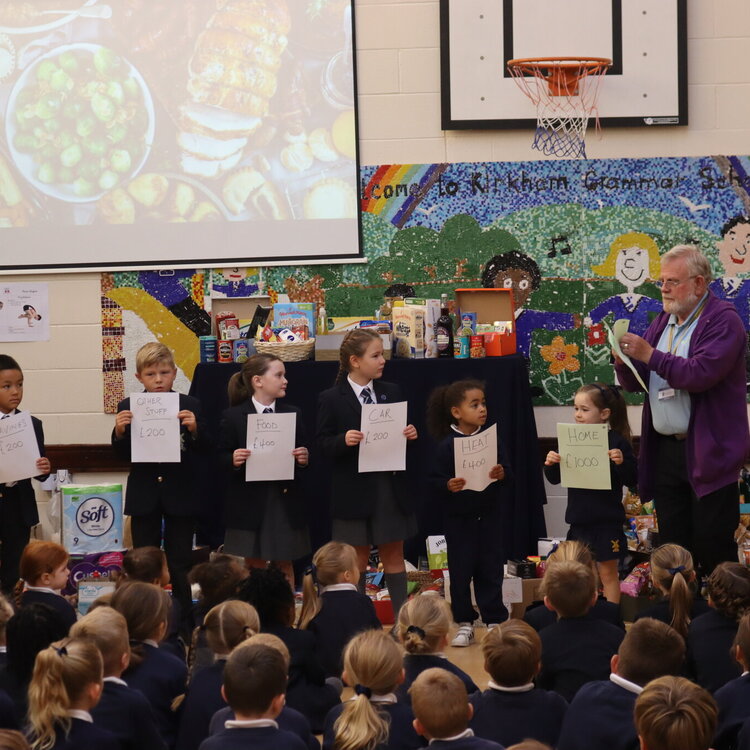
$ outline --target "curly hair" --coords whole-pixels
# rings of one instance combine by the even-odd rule
[[[716,610],[729,619],[739,621],[742,616],[750,607],[750,569],[737,562],[723,562],[716,567],[708,579],[708,592],[710,599]]]
[[[254,606],[260,619],[262,628],[276,625],[287,626],[291,625],[294,619],[295,601],[292,589],[283,571],[273,565],[265,569],[257,568],[252,569],[249,576],[243,583],[237,593],[237,598]]]

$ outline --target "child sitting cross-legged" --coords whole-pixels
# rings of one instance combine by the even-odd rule
[[[685,654],[685,641],[670,625],[650,618],[642,618],[632,625],[621,644],[617,654],[611,658],[611,673],[608,680],[588,683],[579,690],[568,709],[557,746],[558,750],[577,750],[584,747],[588,750],[638,750],[638,740],[633,721],[633,710],[636,699],[645,685],[654,679],[667,675],[679,675],[684,668]]]
[[[286,663],[281,653],[272,647],[251,640],[234,649],[228,660],[224,670],[222,692],[225,699],[235,714],[235,719],[226,721],[224,729],[209,737],[201,743],[200,750],[299,750],[307,750],[306,746],[298,736],[280,729],[276,720],[284,706],[287,677]]]
[[[490,630],[483,640],[484,667],[490,676],[489,689],[469,697],[475,713],[470,725],[477,736],[494,741],[506,746],[528,739],[536,739],[552,746],[556,745],[567,707],[565,700],[557,693],[536,688],[533,681],[541,666],[541,641],[538,634],[529,624],[517,619],[511,619]]]
[[[734,643],[734,655],[736,660],[742,668],[743,674],[727,683],[715,692],[714,697],[718,705],[719,711],[718,726],[714,743],[715,750],[728,750],[737,747],[737,737],[744,724],[750,717],[750,648],[750,614],[745,614],[740,621]]]
[[[542,666],[537,683],[539,687],[556,691],[570,702],[583,684],[594,680],[605,680],[609,677],[611,656],[616,653],[624,636],[621,629],[605,621],[586,617],[597,596],[594,576],[591,568],[576,562],[555,562],[547,568],[542,585],[545,605],[557,613],[558,621],[539,632],[542,643]]]
[[[71,628],[71,637],[91,641],[101,652],[103,663],[103,689],[100,701],[91,711],[95,726],[108,730],[117,737],[123,750],[165,750],[166,744],[160,735],[152,708],[146,698],[137,690],[131,688],[120,678],[130,661],[130,649],[127,624],[122,614],[107,606],[100,606],[88,613]]]
[[[474,710],[468,700],[465,687],[457,676],[440,668],[430,668],[420,674],[409,689],[414,715],[414,729],[429,742],[430,750],[502,750],[502,746],[495,742],[474,736],[473,730],[468,727]]]

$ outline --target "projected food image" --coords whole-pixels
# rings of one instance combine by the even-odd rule
[[[14,187],[18,207],[0,227],[51,227],[63,237],[66,227],[87,228],[74,236],[93,253],[93,246],[123,225],[144,226],[143,235],[133,235],[131,260],[155,261],[155,247],[179,246],[199,260],[220,250],[243,258],[251,235],[253,256],[356,254],[358,209],[351,0],[182,0],[178,4],[153,0],[41,0],[0,3],[0,106],[4,120],[0,150],[0,174]],[[203,232],[193,237],[206,245],[202,251],[185,245],[185,236],[175,224],[253,225],[252,235],[226,230],[220,242],[206,243]],[[334,221],[334,232],[321,226]]]

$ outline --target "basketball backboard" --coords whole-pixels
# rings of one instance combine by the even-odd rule
[[[598,113],[601,124],[622,126],[687,125],[687,53],[686,0],[441,0],[442,129],[515,128],[537,125],[535,107],[518,88],[507,70],[507,63],[511,58],[565,56],[607,57],[614,62],[599,91]]]

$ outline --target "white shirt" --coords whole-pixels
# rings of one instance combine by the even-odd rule
[[[643,687],[625,679],[618,675],[611,672],[610,677],[610,681],[630,692],[639,695],[643,691]]]
[[[56,591],[48,587],[41,587],[31,586],[25,583],[24,587],[24,591],[28,591],[43,592],[53,594],[61,597],[60,591]]]
[[[275,414],[276,408],[275,406],[276,402],[275,399],[271,404],[267,405],[262,404],[253,397],[252,396],[251,400],[255,408],[258,413],[263,413],[266,408],[270,408]]]
[[[356,585],[349,583],[340,583],[338,584],[333,584],[322,588],[322,592],[345,591],[356,591],[358,590]]]
[[[473,730],[468,727],[465,731],[457,735],[451,737],[441,738],[434,738],[429,741],[430,746],[434,742],[438,741],[449,742],[455,741],[466,738],[474,736]]]
[[[235,720],[227,720],[224,725],[226,729],[243,728],[257,728],[272,727],[278,729],[278,724],[275,720],[269,719],[241,720],[233,719]]]
[[[103,678],[103,682],[108,682],[128,687],[127,683],[119,677],[112,676],[108,676]]]
[[[488,684],[489,689],[510,693],[518,693],[527,692],[534,689],[534,683],[529,683],[519,686],[502,686],[489,679]]]
[[[481,426],[476,428],[476,430],[468,435],[467,435],[460,430],[457,425],[451,423],[451,427],[455,432],[464,437],[468,436],[472,436],[475,435],[481,431]]]
[[[373,381],[371,380],[365,385],[360,385],[356,383],[352,380],[350,376],[347,376],[347,380],[352,388],[358,401],[362,402],[361,393],[367,387],[370,391],[373,402],[374,404],[376,400],[375,392],[373,385]]]
[[[72,718],[73,718],[85,721],[93,724],[93,719],[91,715],[88,711],[75,709],[70,709],[67,714]]]

